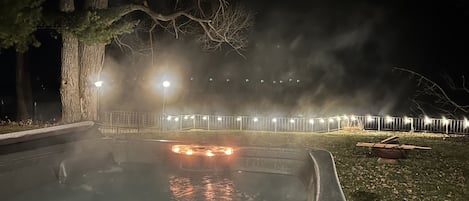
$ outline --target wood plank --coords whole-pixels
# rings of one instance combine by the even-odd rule
[[[433,149],[431,147],[427,147],[410,145],[389,144],[377,143],[368,143],[358,142],[356,145],[356,146],[363,147],[382,148],[386,148],[390,149],[393,148],[400,149],[404,149],[408,150],[415,149],[429,150]]]
[[[388,143],[396,141],[400,138],[396,136],[392,136],[392,137],[387,138],[381,141],[381,143],[387,144]]]

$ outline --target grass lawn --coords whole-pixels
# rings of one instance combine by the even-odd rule
[[[4,134],[6,133],[22,131],[27,130],[35,129],[39,128],[43,128],[45,126],[33,125],[20,125],[22,126],[16,125],[6,124],[4,125],[0,125],[0,134]]]
[[[460,137],[449,138],[443,139],[443,135],[374,132],[319,134],[291,133],[225,132],[208,132],[189,132],[158,134],[132,135],[137,137],[184,140],[253,146],[273,146],[317,148],[331,151],[334,156],[340,181],[347,200],[435,200],[439,201],[446,200],[469,200],[469,139]],[[377,164],[377,157],[370,153],[368,148],[354,146],[359,142],[377,142],[389,136],[400,136],[400,143],[432,147],[432,150],[410,150],[409,159],[402,160],[399,165]]]

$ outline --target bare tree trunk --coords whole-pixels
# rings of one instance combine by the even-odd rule
[[[17,119],[18,121],[27,119],[30,117],[27,108],[27,98],[25,92],[25,87],[27,87],[25,81],[29,76],[26,76],[25,73],[30,73],[25,71],[24,53],[17,52],[16,55],[16,84],[17,106]]]
[[[60,90],[61,94],[62,110],[62,121],[66,123],[75,122],[81,120],[80,110],[79,91],[79,77],[80,71],[78,63],[79,59],[78,50],[78,39],[71,34],[67,33],[62,33],[62,44],[63,42],[62,51],[61,86]]]
[[[81,42],[74,36],[65,32],[62,36],[63,41],[62,54],[62,83],[61,87],[62,109],[62,122],[73,122],[83,120],[97,120],[97,90],[93,83],[99,79],[99,74],[103,66],[105,50],[105,44],[88,45]],[[84,3],[84,9],[103,9],[107,8],[108,0],[86,0]],[[73,12],[75,9],[73,0],[60,0],[60,9],[64,12]]]
[[[79,78],[80,106],[81,120],[98,120],[97,106],[98,106],[97,88],[96,88],[93,83],[99,80],[99,74],[103,67],[105,51],[105,44],[97,44],[91,45],[80,43],[79,48],[79,61],[80,73]],[[108,4],[108,0],[86,0],[84,5],[85,9],[89,9],[94,10],[99,9],[103,9],[107,8]]]
[[[62,43],[61,64],[62,62],[61,71],[61,88],[60,88],[62,107],[62,121],[66,123],[75,122],[81,120],[80,110],[79,93],[79,75],[80,69],[78,63],[79,59],[78,50],[78,39],[73,35],[69,33],[62,33]],[[59,7],[62,12],[73,12],[75,9],[74,4],[74,0],[60,0],[60,4]]]
[[[99,80],[99,74],[103,66],[103,62],[105,50],[105,45],[103,44],[92,45],[80,44],[80,80],[79,84],[80,88],[80,99],[81,118],[84,120],[98,120],[97,107],[97,94],[98,96],[97,89],[93,83]]]

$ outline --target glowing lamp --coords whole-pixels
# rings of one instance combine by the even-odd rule
[[[357,119],[355,115],[352,115],[351,118],[352,121],[355,121]]]
[[[393,121],[392,117],[388,116],[386,116],[386,123],[391,123]]]
[[[412,122],[412,118],[406,117],[404,117],[404,123],[406,124],[410,124]]]
[[[329,122],[332,122],[330,123],[334,122],[334,119],[333,118],[329,118]]]
[[[169,121],[171,121],[172,117],[170,116],[168,116],[167,119]]]
[[[443,115],[442,120],[443,125],[448,125],[449,124],[449,120],[447,118],[446,120],[446,116],[445,118]]]
[[[103,83],[103,81],[97,81],[94,83],[95,87],[99,88],[102,87]]]
[[[240,121],[242,120],[242,117],[236,117],[238,118],[235,120]]]
[[[203,120],[207,120],[208,117],[207,116],[203,116],[202,120],[203,118]]]
[[[217,119],[218,121],[222,121],[222,117],[218,117]]]
[[[467,118],[464,118],[464,122],[463,125],[464,123],[464,128],[468,128],[469,126],[469,122]]]
[[[425,125],[427,125],[431,123],[432,123],[432,119],[431,119],[427,116],[425,116],[424,121]]]
[[[374,121],[373,117],[369,115],[367,117],[367,121],[370,122]]]
[[[195,119],[195,116],[193,115],[189,118],[194,119]]]
[[[258,118],[256,117],[254,117],[253,120],[254,122],[258,122]]]
[[[290,119],[290,123],[293,123],[291,124],[295,123],[295,120],[294,119]]]
[[[162,84],[164,88],[166,88],[170,87],[171,83],[168,81],[163,81],[163,83]]]
[[[187,149],[189,150],[186,150],[185,154],[188,155],[192,155],[193,153],[192,149]]]
[[[325,120],[321,118],[320,120],[319,118],[320,123],[325,123]]]
[[[184,118],[186,120],[190,117],[187,115],[185,115]]]
[[[310,124],[314,124],[314,119],[310,119],[309,122]]]
[[[276,117],[275,119],[274,117],[272,120],[273,123],[276,123],[277,121]]]

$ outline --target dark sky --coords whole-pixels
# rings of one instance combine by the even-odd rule
[[[174,93],[169,95],[170,112],[201,112],[217,113],[298,115],[332,115],[348,113],[408,115],[411,106],[409,100],[415,89],[415,82],[406,74],[392,71],[393,66],[413,69],[441,83],[444,74],[456,77],[468,74],[467,48],[469,44],[468,36],[469,4],[462,0],[436,1],[310,1],[244,1],[245,6],[255,13],[255,22],[249,37],[250,45],[244,53],[246,60],[229,50],[212,53],[202,52],[197,44],[192,43],[190,35],[178,40],[165,36],[160,37],[155,66],[151,66],[149,56],[131,57],[116,50],[114,45],[108,47],[109,53],[103,77],[109,83],[107,92],[102,92],[108,109],[158,110],[161,94],[148,92],[151,88],[148,83],[168,75],[175,80]],[[58,102],[59,64],[59,43],[44,33],[39,33],[43,46],[30,52],[30,63],[33,70],[35,99],[43,105]],[[14,54],[7,50],[0,54],[2,66],[0,98],[12,102],[14,98]]]

